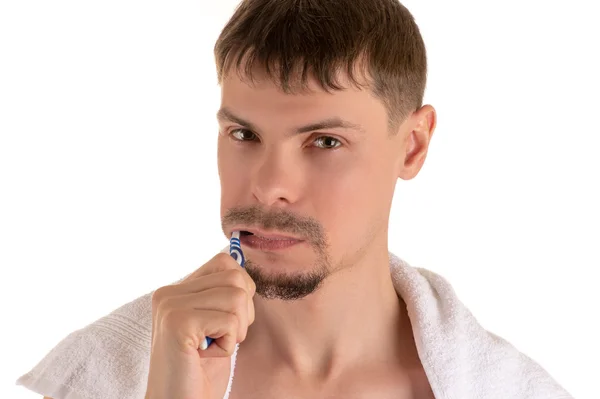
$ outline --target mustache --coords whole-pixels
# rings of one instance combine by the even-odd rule
[[[242,224],[254,226],[267,230],[273,229],[278,231],[291,233],[297,236],[304,238],[318,248],[324,248],[326,244],[325,234],[322,226],[315,218],[303,216],[281,209],[269,210],[265,210],[258,206],[251,206],[249,207],[238,207],[230,208],[222,218],[222,227],[225,231],[227,226],[238,224]]]

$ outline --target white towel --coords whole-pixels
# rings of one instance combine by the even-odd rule
[[[414,334],[417,350],[436,399],[574,399],[543,368],[503,339],[485,330],[458,298],[449,283],[442,277],[425,269],[412,267],[402,260],[390,253],[390,271],[398,294],[406,303]],[[151,331],[151,292],[117,309],[108,315],[69,335],[56,346],[29,372],[18,379],[17,383],[39,394],[56,399],[144,399],[149,367]],[[234,353],[229,384],[225,398],[229,397],[235,365]]]

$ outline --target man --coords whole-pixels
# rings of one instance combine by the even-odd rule
[[[57,347],[42,368],[21,378],[20,383],[50,398],[70,397],[236,398],[570,398],[538,365],[497,337],[484,331],[458,302],[444,280],[430,272],[413,269],[388,253],[388,221],[396,179],[412,180],[423,166],[436,124],[435,108],[422,104],[426,81],[426,51],[419,30],[408,10],[395,0],[244,0],[225,27],[214,48],[221,92],[218,151],[223,229],[226,237],[239,230],[246,261],[244,270],[227,254],[220,254],[180,282],[157,289],[150,297],[135,302],[146,312],[125,328],[104,318],[77,335],[74,342]],[[68,363],[73,370],[47,378],[39,375]],[[151,319],[151,337],[131,332]],[[99,327],[118,332],[118,346],[104,346],[112,338]],[[75,352],[89,353],[85,360],[69,361]],[[139,368],[130,376],[123,376],[124,364]],[[202,343],[206,335],[216,339],[207,349]]]

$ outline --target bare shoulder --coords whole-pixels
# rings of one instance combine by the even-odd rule
[[[53,398],[47,397],[43,397],[43,399],[51,399]]]

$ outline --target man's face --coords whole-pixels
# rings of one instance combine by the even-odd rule
[[[268,78],[250,84],[231,72],[222,83],[222,100],[219,115],[218,165],[221,184],[221,215],[225,234],[229,237],[233,229],[253,232],[254,236],[242,236],[247,271],[257,283],[257,293],[267,298],[298,299],[314,291],[329,274],[359,261],[377,245],[379,249],[387,244],[387,225],[394,188],[404,158],[405,136],[402,132],[390,135],[386,107],[370,91],[351,88],[327,93],[311,80],[309,93],[285,94]]]

